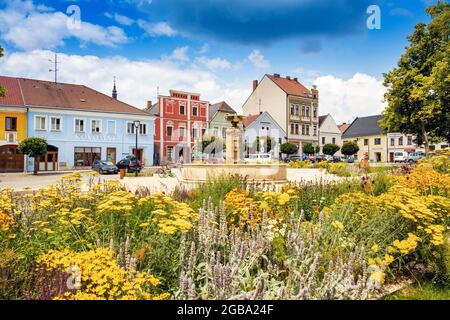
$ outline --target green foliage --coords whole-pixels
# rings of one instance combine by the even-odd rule
[[[326,170],[328,173],[336,175],[340,177],[350,177],[352,174],[347,163],[340,162],[338,163],[328,163],[327,167],[326,165]]]
[[[359,150],[359,149],[358,145],[354,142],[350,142],[344,142],[341,149],[341,153],[344,155],[350,156],[356,154]]]
[[[39,157],[46,155],[48,146],[46,140],[42,138],[35,137],[31,137],[23,140],[19,143],[18,150],[20,152],[29,155],[29,156],[34,158]]]
[[[324,154],[333,156],[337,151],[339,151],[340,147],[338,145],[329,143],[330,144],[325,144],[322,148],[323,155]]]
[[[408,38],[410,43],[405,52],[401,57],[397,67],[385,75],[384,85],[388,88],[385,97],[389,106],[384,110],[384,117],[380,124],[385,132],[402,132],[416,135],[418,144],[424,143],[427,150],[430,139],[439,138],[450,141],[450,42],[448,41],[450,32],[450,4],[444,1],[439,1],[438,3],[427,8],[427,13],[432,19],[429,24],[421,23],[417,24],[414,31]]]
[[[307,144],[303,144],[302,149],[303,153],[308,154],[314,154],[315,152],[315,148],[312,143],[305,143]]]
[[[285,143],[283,143],[280,147],[280,151],[284,154],[285,154],[289,155],[294,154],[298,152],[298,146],[294,144],[287,142]]]

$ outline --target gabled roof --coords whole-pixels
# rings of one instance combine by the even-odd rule
[[[212,120],[218,111],[234,114],[236,114],[236,111],[224,101],[218,103],[210,105],[209,110],[209,119]]]
[[[298,81],[299,80],[285,78],[278,75],[271,75],[267,74],[266,76],[270,79],[276,84],[285,92],[290,95],[300,96],[307,97],[311,95],[311,91]]]
[[[345,123],[341,123],[343,124],[338,125],[338,127],[342,134],[343,133],[344,133],[349,126],[349,124]]]
[[[6,89],[5,97],[0,97],[0,105],[9,106],[25,106],[25,105],[20,87],[20,84],[17,78],[6,77],[4,76],[0,76],[0,86]]]
[[[328,113],[327,115],[319,116],[319,123],[318,121],[319,127],[320,127],[325,119],[330,115]]]
[[[349,126],[343,134],[342,137],[345,138],[364,136],[380,135],[382,132],[381,128],[378,123],[382,119],[383,115],[372,115],[374,116],[361,117],[357,117]]]
[[[73,110],[79,110],[129,114],[140,115],[149,115],[149,113],[113,98],[83,85],[60,83],[38,80],[21,78],[1,77],[10,79],[11,82],[18,81],[25,106],[33,107],[42,107]]]
[[[243,122],[244,127],[249,127],[252,123],[258,119],[261,114],[257,114],[253,115],[249,115],[244,117],[242,122]]]

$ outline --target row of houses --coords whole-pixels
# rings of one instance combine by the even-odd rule
[[[33,171],[34,159],[25,157],[17,151],[18,143],[27,137],[41,137],[48,141],[48,154],[37,162],[40,171],[68,170],[91,167],[95,160],[106,160],[116,162],[129,155],[135,155],[146,167],[169,162],[185,162],[204,157],[199,144],[206,135],[225,140],[227,128],[231,126],[226,117],[237,112],[224,101],[214,104],[202,99],[199,93],[170,90],[168,95],[159,95],[155,104],[148,100],[146,107],[141,109],[118,100],[118,93],[114,82],[111,97],[83,85],[60,83],[29,79],[0,76],[0,86],[6,88],[6,97],[0,97],[0,172],[19,171]],[[319,92],[316,86],[308,89],[295,78],[267,74],[260,80],[252,81],[252,91],[242,107],[244,117],[243,124],[246,155],[257,153],[271,153],[273,158],[280,158],[280,145],[285,142],[295,143],[301,152],[303,145],[308,142],[321,147],[329,142],[340,146],[344,141],[355,141],[360,147],[358,158],[366,154],[372,162],[393,162],[393,154],[399,150],[410,151],[418,149],[414,142],[414,137],[395,133],[383,134],[378,124],[381,115],[357,118],[350,124],[337,125],[331,114],[319,116]]]

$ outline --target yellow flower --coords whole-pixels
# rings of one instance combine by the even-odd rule
[[[334,221],[333,221],[331,225],[335,228],[341,231],[345,230],[344,229],[344,226],[340,221],[336,220]]]
[[[12,233],[14,234],[9,234],[8,237],[10,239],[15,239],[16,238],[16,234]]]
[[[279,195],[279,197],[278,201],[280,205],[285,205],[288,201],[289,203],[290,197],[291,196],[287,193],[283,193]]]
[[[374,244],[371,248],[371,250],[373,253],[377,253],[379,250],[379,246],[376,244]]]

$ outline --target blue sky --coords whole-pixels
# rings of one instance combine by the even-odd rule
[[[418,22],[428,22],[425,9],[432,0],[262,0],[257,1],[227,0],[98,0],[60,1],[38,0],[0,0],[0,43],[6,50],[6,55],[0,62],[0,74],[38,78],[51,80],[52,76],[48,71],[52,52],[58,52],[61,62],[59,74],[61,81],[82,83],[109,94],[113,77],[117,77],[120,98],[142,108],[148,99],[154,101],[157,90],[165,95],[169,89],[192,90],[201,93],[203,98],[211,101],[226,100],[238,110],[250,92],[252,79],[259,79],[266,73],[296,76],[307,85],[317,84],[319,88],[321,113],[331,113],[337,121],[346,121],[355,116],[374,114],[383,108],[382,74],[394,67],[407,42],[406,37]],[[381,11],[381,30],[369,30],[366,25],[368,15],[366,11],[369,5],[378,5]],[[72,13],[66,11],[72,4],[81,9],[81,28],[69,29],[66,23]]]

